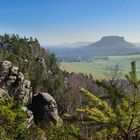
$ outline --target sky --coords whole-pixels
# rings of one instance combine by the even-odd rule
[[[20,36],[35,37],[40,41],[43,45],[52,43],[54,44],[68,42],[66,43],[81,41],[89,41],[93,42],[99,40],[103,36],[113,35],[117,35],[124,36],[128,41],[135,42],[140,42],[140,0],[0,0],[0,34],[8,33],[9,34],[19,34]]]

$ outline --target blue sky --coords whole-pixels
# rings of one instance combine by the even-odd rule
[[[94,41],[99,40],[102,36],[109,35],[118,35],[125,36],[126,39],[133,42],[140,42],[140,0],[0,0],[0,34],[6,33],[10,33],[10,34],[14,33],[18,34],[22,36],[28,36],[37,37],[42,44],[55,43],[67,42],[84,41]]]

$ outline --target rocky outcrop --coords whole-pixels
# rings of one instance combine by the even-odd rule
[[[24,79],[24,75],[20,72],[19,73],[19,68],[14,66],[13,67],[10,61],[3,61],[2,63],[1,61],[0,68],[0,88],[6,91],[6,92],[9,96],[14,98],[15,101],[24,101],[22,102],[26,105],[28,105],[30,101],[31,102],[32,97],[32,93],[31,82],[28,80]]]
[[[39,121],[44,120],[48,118],[54,123],[58,125],[62,125],[62,121],[58,114],[57,105],[57,104],[53,97],[49,94],[45,92],[41,92],[37,94],[33,97],[32,104],[32,108],[31,106],[34,115],[35,121]]]
[[[28,127],[34,122],[33,119],[37,120],[44,119],[47,117],[54,123],[59,125],[62,124],[62,121],[58,114],[57,106],[56,102],[53,97],[49,94],[44,92],[40,92],[33,96],[32,87],[31,88],[31,83],[29,80],[25,79],[24,75],[20,72],[19,68],[12,65],[10,61],[2,61],[4,62],[0,62],[0,97],[3,98],[8,98],[12,97],[14,100],[15,101],[22,101],[24,104],[23,110],[25,111],[29,119],[28,120],[26,127]],[[45,62],[42,60],[41,59],[41,63],[45,66]],[[44,71],[46,71],[46,67],[44,67]]]
[[[40,66],[42,69],[42,71],[45,77],[49,77],[47,76],[52,75],[52,72],[51,71],[47,69],[46,63],[44,59],[45,58],[37,57],[36,56],[36,61]]]
[[[36,61],[41,67],[42,68],[42,72],[45,74],[43,75],[47,75],[47,69],[46,64],[44,58],[38,57],[37,56]]]
[[[5,90],[1,88],[0,89],[0,98],[9,98],[8,92]]]
[[[29,68],[29,60],[23,57],[21,58],[20,59],[20,71],[27,72]]]

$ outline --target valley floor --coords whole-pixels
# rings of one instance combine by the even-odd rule
[[[113,66],[118,65],[120,73],[123,78],[124,74],[128,73],[130,69],[130,62],[135,61],[136,61],[138,77],[140,77],[140,55],[126,55],[124,56],[108,56],[108,60],[100,59],[93,60],[93,62],[69,62],[61,63],[61,69],[69,72],[73,72],[80,73],[80,72],[89,75],[87,74],[92,74],[94,78],[99,79],[101,79],[108,78],[109,74],[110,74],[109,69],[115,67]]]

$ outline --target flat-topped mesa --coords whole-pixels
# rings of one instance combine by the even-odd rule
[[[125,40],[124,37],[120,36],[105,36],[101,38],[101,41],[118,41],[116,42],[120,41],[124,41]]]
[[[96,47],[94,48],[100,48],[98,52],[104,52],[108,50],[114,52],[114,54],[118,52],[118,51],[121,52],[125,50],[126,49],[131,49],[132,51],[133,52],[136,46],[133,44],[125,40],[125,38],[121,36],[105,36],[103,37],[98,41],[95,42],[88,47],[92,48]]]
[[[34,97],[33,94],[31,84],[31,83],[29,80],[25,79],[23,74],[20,72],[18,67],[12,66],[11,62],[9,61],[2,61],[4,62],[0,62],[0,97],[5,99],[8,98],[12,97],[14,100],[15,101],[21,101],[24,103],[23,110],[24,110],[32,123],[33,119],[33,114],[35,119],[37,117],[38,117],[40,113],[41,110],[43,110],[43,114],[42,119],[49,118],[53,123],[58,124],[62,124],[62,121],[58,114],[57,105],[55,100],[52,96],[47,93],[43,92],[38,92]],[[40,101],[40,96],[43,99],[41,100]],[[27,108],[29,107],[29,104],[31,108]],[[30,125],[31,124],[27,125],[29,127]],[[45,64],[44,62],[43,60],[43,64]]]

